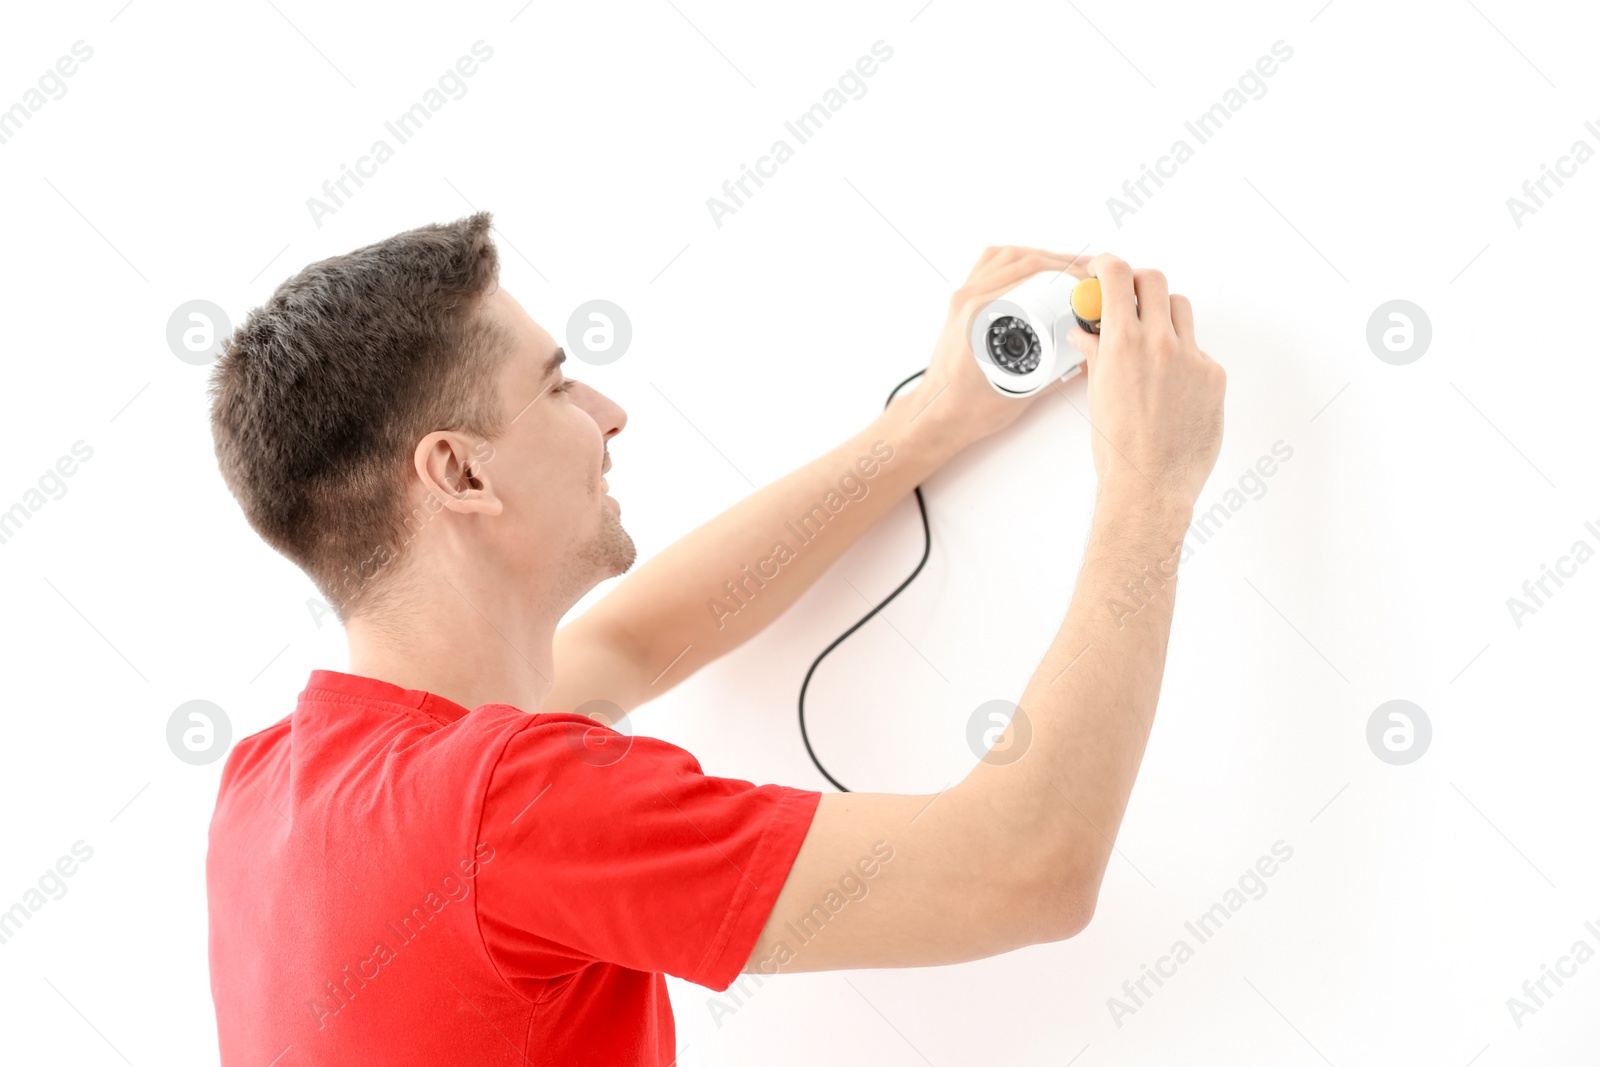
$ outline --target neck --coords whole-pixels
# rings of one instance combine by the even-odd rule
[[[529,591],[468,576],[452,575],[416,583],[431,592],[416,597],[411,589],[399,609],[384,613],[403,622],[384,625],[365,615],[352,616],[346,624],[350,672],[444,697],[470,710],[489,703],[509,704],[527,713],[538,713],[553,684],[553,635],[564,611],[553,611]]]

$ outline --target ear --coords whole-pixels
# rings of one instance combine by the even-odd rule
[[[433,431],[420,440],[414,452],[414,465],[425,492],[439,500],[444,508],[463,514],[499,515],[505,505],[497,495],[489,470],[489,461],[494,455],[494,449],[479,438],[459,431]]]

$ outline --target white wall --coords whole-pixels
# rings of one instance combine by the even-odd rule
[[[797,5],[781,10],[727,3],[339,5],[103,0],[6,12],[0,106],[10,106],[79,39],[94,53],[0,150],[7,350],[0,508],[14,504],[80,439],[94,454],[0,551],[7,638],[0,906],[13,903],[79,839],[94,853],[0,953],[0,1040],[7,1062],[213,1063],[216,1042],[205,964],[204,836],[221,764],[186,766],[166,748],[165,722],[184,700],[216,701],[241,737],[286,715],[310,668],[345,666],[341,632],[307,612],[311,585],[252,535],[217,475],[205,416],[204,369],[177,360],[164,341],[168,315],[192,298],[241,314],[304,263],[479,206],[497,212],[507,285],[554,334],[578,302],[604,296],[628,309],[636,335],[626,358],[586,375],[630,412],[609,479],[642,557],[859,428],[929,352],[949,294],[987,243],[1108,251],[1161,270],[1194,301],[1201,345],[1229,368],[1227,436],[1203,509],[1281,439],[1294,454],[1186,565],[1159,716],[1092,927],[1074,940],[953,968],[791,976],[767,983],[732,1014],[712,1012],[709,991],[673,980],[683,1064],[1579,1064],[1600,1045],[1600,962],[1587,962],[1534,1013],[1515,1020],[1506,1000],[1582,941],[1600,950],[1593,669],[1600,563],[1587,563],[1519,627],[1506,602],[1579,540],[1600,548],[1595,442],[1594,264],[1600,161],[1587,162],[1519,225],[1506,201],[1581,140],[1600,151],[1595,13],[1580,4],[1303,2]],[[815,737],[835,773],[862,789],[936,790],[972,763],[961,732],[979,702],[1018,695],[1066,607],[1088,517],[1092,477],[1080,382],[927,482],[935,550],[919,581],[824,664],[810,695]],[[874,602],[916,564],[921,530],[909,500],[761,637],[638,714],[635,728],[687,746],[714,773],[821,788],[793,723],[797,685],[819,650]],[[305,203],[480,38],[494,56],[348,203],[316,224]],[[704,204],[881,39],[894,57],[720,229]],[[1136,1013],[1115,1020],[1108,1003],[1280,839],[1294,854]],[[1432,321],[1431,347],[1404,367],[1378,360],[1364,339],[1369,314],[1391,298],[1415,302]],[[1367,748],[1368,717],[1392,698],[1425,708],[1434,738],[1421,760],[1392,767]],[[1184,130],[1280,40],[1293,54],[1205,145]],[[1106,202],[1181,137],[1194,157],[1119,226]]]

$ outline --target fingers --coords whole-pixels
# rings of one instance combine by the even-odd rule
[[[977,273],[1002,250],[1001,246],[991,246],[986,247],[969,272],[969,278]]]
[[[1090,275],[1089,265],[1092,261],[1093,257],[1085,255],[1072,256],[1072,261],[1067,268],[1067,272],[1080,280]]]
[[[981,262],[988,261],[998,264],[1012,262],[1030,255],[1038,255],[1060,259],[1069,259],[1073,257],[1048,250],[1024,246],[996,246],[986,250]]]
[[[1103,323],[1114,328],[1119,323],[1132,325],[1142,319],[1177,330],[1179,318],[1192,341],[1193,329],[1192,309],[1185,298],[1170,296],[1166,277],[1160,271],[1144,268],[1135,271],[1123,260],[1109,254],[1090,256],[1065,254],[1024,246],[990,246],[984,250],[959,294],[957,303],[982,303],[995,299],[1034,275],[1048,270],[1080,279],[1091,276],[1099,277],[1102,291]]]
[[[1050,269],[1062,269],[1076,266],[1081,273],[1087,263],[1087,257],[1070,255],[1024,246],[990,246],[984,250],[969,273],[969,283],[978,280],[979,276],[1000,272],[1010,275],[1018,263],[1031,257],[1041,257]]]
[[[1195,344],[1193,309],[1188,297],[1173,293],[1170,297],[1170,311],[1172,326],[1179,339],[1191,345]]]
[[[954,303],[960,305],[986,303],[1001,296],[1032,276],[1045,271],[1065,271],[1076,262],[1073,257],[1041,250],[1016,247],[1003,247],[995,250],[995,254],[980,264],[955,296]]]
[[[1171,313],[1167,280],[1161,272],[1153,269],[1143,268],[1133,271],[1132,275],[1139,315],[1142,321],[1158,327],[1171,327]]]
[[[1125,261],[1111,254],[1071,255],[1023,246],[992,246],[985,249],[955,302],[975,308],[1004,294],[1035,274],[1051,270],[1081,279],[1092,276],[1100,280],[1102,303],[1102,333],[1136,327],[1140,322],[1169,330],[1197,353],[1192,303],[1185,296],[1170,293],[1167,278],[1158,270],[1146,268],[1135,270]],[[1067,336],[1086,359],[1086,374],[1097,355],[1103,336],[1087,333],[1073,325]]]
[[[1067,336],[1069,340],[1078,351],[1083,355],[1086,374],[1097,355],[1100,341],[1100,335],[1087,333],[1074,324],[1069,327]]]
[[[1103,253],[1090,260],[1089,272],[1100,280],[1102,295],[1102,332],[1109,328],[1116,329],[1135,322],[1137,318],[1133,272],[1126,262],[1110,254]]]
[[[1019,252],[1028,251],[1014,246],[988,246],[983,251],[969,272],[968,282],[975,280],[996,262],[1004,262],[1015,257]]]
[[[1071,257],[1029,249],[1025,254],[1008,261],[994,264],[984,278],[984,284],[995,288],[997,293],[1003,293],[1035,275],[1046,271],[1055,272],[1063,271],[1073,263]]]

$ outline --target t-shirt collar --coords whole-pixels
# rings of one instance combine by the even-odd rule
[[[302,700],[313,699],[320,693],[372,703],[382,703],[416,709],[447,723],[456,721],[469,713],[469,709],[442,696],[423,690],[406,689],[396,684],[379,679],[326,669],[315,669],[311,673],[305,689],[300,695]]]

